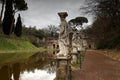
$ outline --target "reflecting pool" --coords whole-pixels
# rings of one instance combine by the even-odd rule
[[[50,53],[46,52],[40,52],[38,53],[37,53],[27,58],[22,57],[24,58],[22,59],[23,58],[19,58],[20,56],[17,57],[20,59],[13,59],[9,57],[9,60],[1,59],[4,57],[9,55],[5,55],[4,53],[4,56],[0,54],[0,80],[54,80],[56,76],[56,67],[53,59],[52,58]],[[26,53],[22,55],[22,56],[26,54]]]

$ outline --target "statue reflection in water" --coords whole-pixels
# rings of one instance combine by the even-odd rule
[[[19,80],[20,74],[20,64],[19,63],[15,63],[13,66],[13,76],[14,80]]]
[[[53,80],[71,80],[72,78],[71,69],[71,65],[70,67],[69,62],[66,66],[65,62],[61,62],[63,63],[58,66],[56,64],[56,78]]]
[[[0,68],[0,79],[3,80],[13,80],[11,79],[12,75],[12,71],[10,65],[6,65]]]
[[[9,64],[3,66],[0,69],[0,80],[19,80],[19,77],[20,77],[20,64],[19,63],[16,63],[12,65],[9,65]],[[14,76],[12,77],[12,75]],[[13,78],[13,79],[12,79]]]

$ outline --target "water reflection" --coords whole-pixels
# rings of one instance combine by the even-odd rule
[[[9,65],[6,65],[0,68],[0,79],[3,80],[12,80],[11,77],[12,76],[11,69]]]
[[[52,59],[51,55],[46,52],[44,53],[37,53],[29,58],[29,59],[22,61],[24,62],[17,61],[5,64],[1,66],[0,67],[0,80],[54,80],[55,76],[56,76],[55,69],[54,61],[52,61],[51,57]]]
[[[20,63],[15,63],[12,68],[13,70],[13,76],[14,80],[19,80],[20,75],[20,71],[21,67],[20,68]]]
[[[48,73],[44,70],[40,70],[36,69],[36,70],[33,71],[35,72],[29,72],[25,71],[25,72],[21,74],[21,80],[53,80],[55,77],[55,73],[51,73],[51,74]]]

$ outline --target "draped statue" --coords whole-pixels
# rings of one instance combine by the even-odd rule
[[[64,57],[68,56],[69,50],[68,52],[69,46],[69,37],[68,24],[65,18],[68,16],[67,12],[62,12],[58,13],[58,14],[60,18],[61,22],[59,28],[60,26],[59,40],[58,41],[60,50],[58,54],[56,55],[59,57]]]
[[[73,32],[72,43],[72,53],[77,53],[78,51],[82,51],[83,47],[83,40],[81,34],[77,32]]]
[[[67,57],[69,53],[70,52],[72,51],[72,53],[77,53],[78,51],[82,51],[83,49],[83,42],[82,35],[81,35],[79,31],[78,33],[78,30],[76,28],[72,29],[68,24],[65,18],[68,16],[67,12],[59,12],[58,14],[60,18],[60,22],[61,21],[59,28],[60,26],[59,40],[58,38],[59,47],[60,51],[58,52],[57,57]],[[72,35],[70,34],[72,31],[73,34]],[[71,47],[71,51],[68,50],[70,50],[70,49]]]

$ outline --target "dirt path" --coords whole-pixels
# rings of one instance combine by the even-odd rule
[[[82,69],[77,71],[73,72],[73,76],[74,80],[120,80],[120,62],[118,61],[113,60],[103,55],[99,54],[94,51],[87,51],[85,59],[83,65],[82,64]]]

